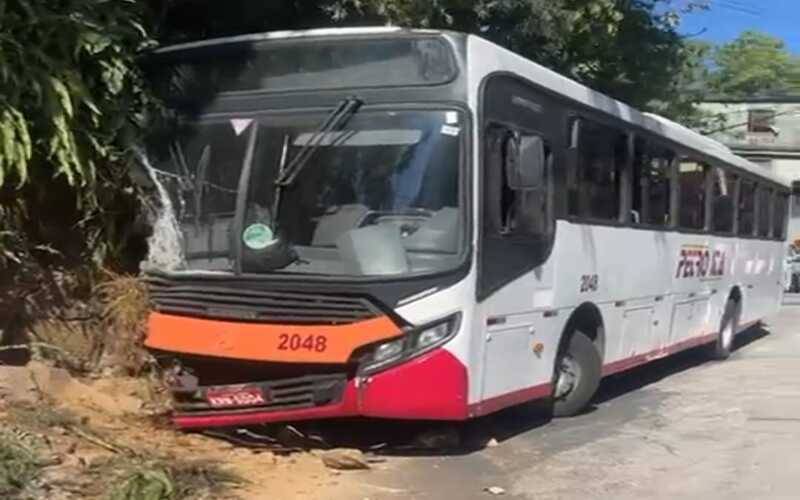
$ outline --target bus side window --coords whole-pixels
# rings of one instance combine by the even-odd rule
[[[627,165],[628,136],[619,130],[585,120],[581,120],[578,141],[577,165],[569,195],[569,215],[590,219],[615,221],[619,220],[620,210],[622,173]]]
[[[545,169],[542,185],[524,189],[517,189],[511,186],[507,175],[514,162],[518,161],[518,150],[520,142],[523,137],[520,133],[508,131],[504,135],[502,148],[503,154],[502,182],[500,188],[498,209],[500,216],[500,223],[499,227],[501,234],[540,238],[544,241],[548,241],[551,228],[552,211],[548,199],[552,189],[550,185],[552,181],[549,177],[551,174],[552,152],[547,142],[543,140],[544,146],[545,161],[549,167]]]
[[[734,225],[735,203],[734,198],[737,179],[735,175],[717,166],[713,171],[712,201],[713,205],[712,212],[712,231],[722,233],[732,233],[734,229]]]
[[[751,181],[741,180],[740,193],[738,204],[738,234],[741,236],[752,236],[754,233],[755,211],[755,183]]]
[[[773,207],[771,203],[772,195],[772,190],[764,186],[760,186],[758,190],[758,208],[757,206],[758,220],[757,235],[762,238],[769,237],[771,229],[771,212]]]
[[[670,221],[671,174],[673,154],[669,151],[654,145],[637,136],[634,143],[634,157],[633,176],[631,184],[632,194],[632,203],[631,208],[634,214],[634,221],[637,216],[640,223],[651,225],[668,225]]]
[[[785,240],[786,219],[788,208],[788,194],[781,192],[775,192],[774,203],[773,229],[772,236],[776,239],[781,240]]]
[[[681,158],[678,175],[680,200],[679,209],[679,226],[685,229],[702,230],[705,226],[706,176],[709,170],[707,166],[690,158]]]

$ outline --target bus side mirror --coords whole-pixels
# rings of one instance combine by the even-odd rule
[[[506,165],[506,174],[510,188],[516,190],[529,190],[544,187],[546,164],[544,145],[542,138],[537,136],[521,136],[510,139]]]

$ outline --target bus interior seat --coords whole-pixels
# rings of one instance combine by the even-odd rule
[[[335,246],[339,237],[351,230],[359,226],[369,211],[368,207],[359,204],[341,205],[335,212],[334,212],[321,217],[314,231],[312,239],[312,246]]]
[[[378,224],[350,230],[340,235],[336,243],[341,258],[350,273],[361,275],[378,275],[397,274],[408,272],[409,268],[406,252],[402,244],[399,227],[387,224]]]
[[[458,247],[459,229],[459,223],[458,210],[453,207],[443,207],[427,220],[413,233],[402,240],[402,244],[407,250],[416,251],[443,251],[455,253]]]

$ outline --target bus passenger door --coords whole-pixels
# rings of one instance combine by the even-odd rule
[[[542,313],[534,311],[541,298],[552,296],[552,268],[545,263],[555,229],[552,214],[552,155],[547,142],[542,136],[513,129],[503,125],[491,125],[486,129],[485,148],[485,194],[483,206],[483,227],[480,251],[479,300],[485,327],[481,398],[484,402],[500,396],[508,396],[512,393],[529,394],[532,387],[550,382],[552,367],[546,367],[534,350],[537,322]],[[527,179],[520,178],[517,168],[534,170]]]

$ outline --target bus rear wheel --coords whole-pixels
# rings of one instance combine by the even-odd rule
[[[738,332],[740,311],[739,302],[729,299],[726,305],[720,324],[720,329],[716,341],[711,346],[711,358],[719,360],[725,360],[730,356],[733,345],[734,336]]]
[[[556,360],[553,394],[553,415],[557,417],[573,416],[582,411],[590,401],[598,388],[601,377],[601,370],[602,360],[595,345],[589,337],[580,331],[575,331],[571,336],[566,347]]]

